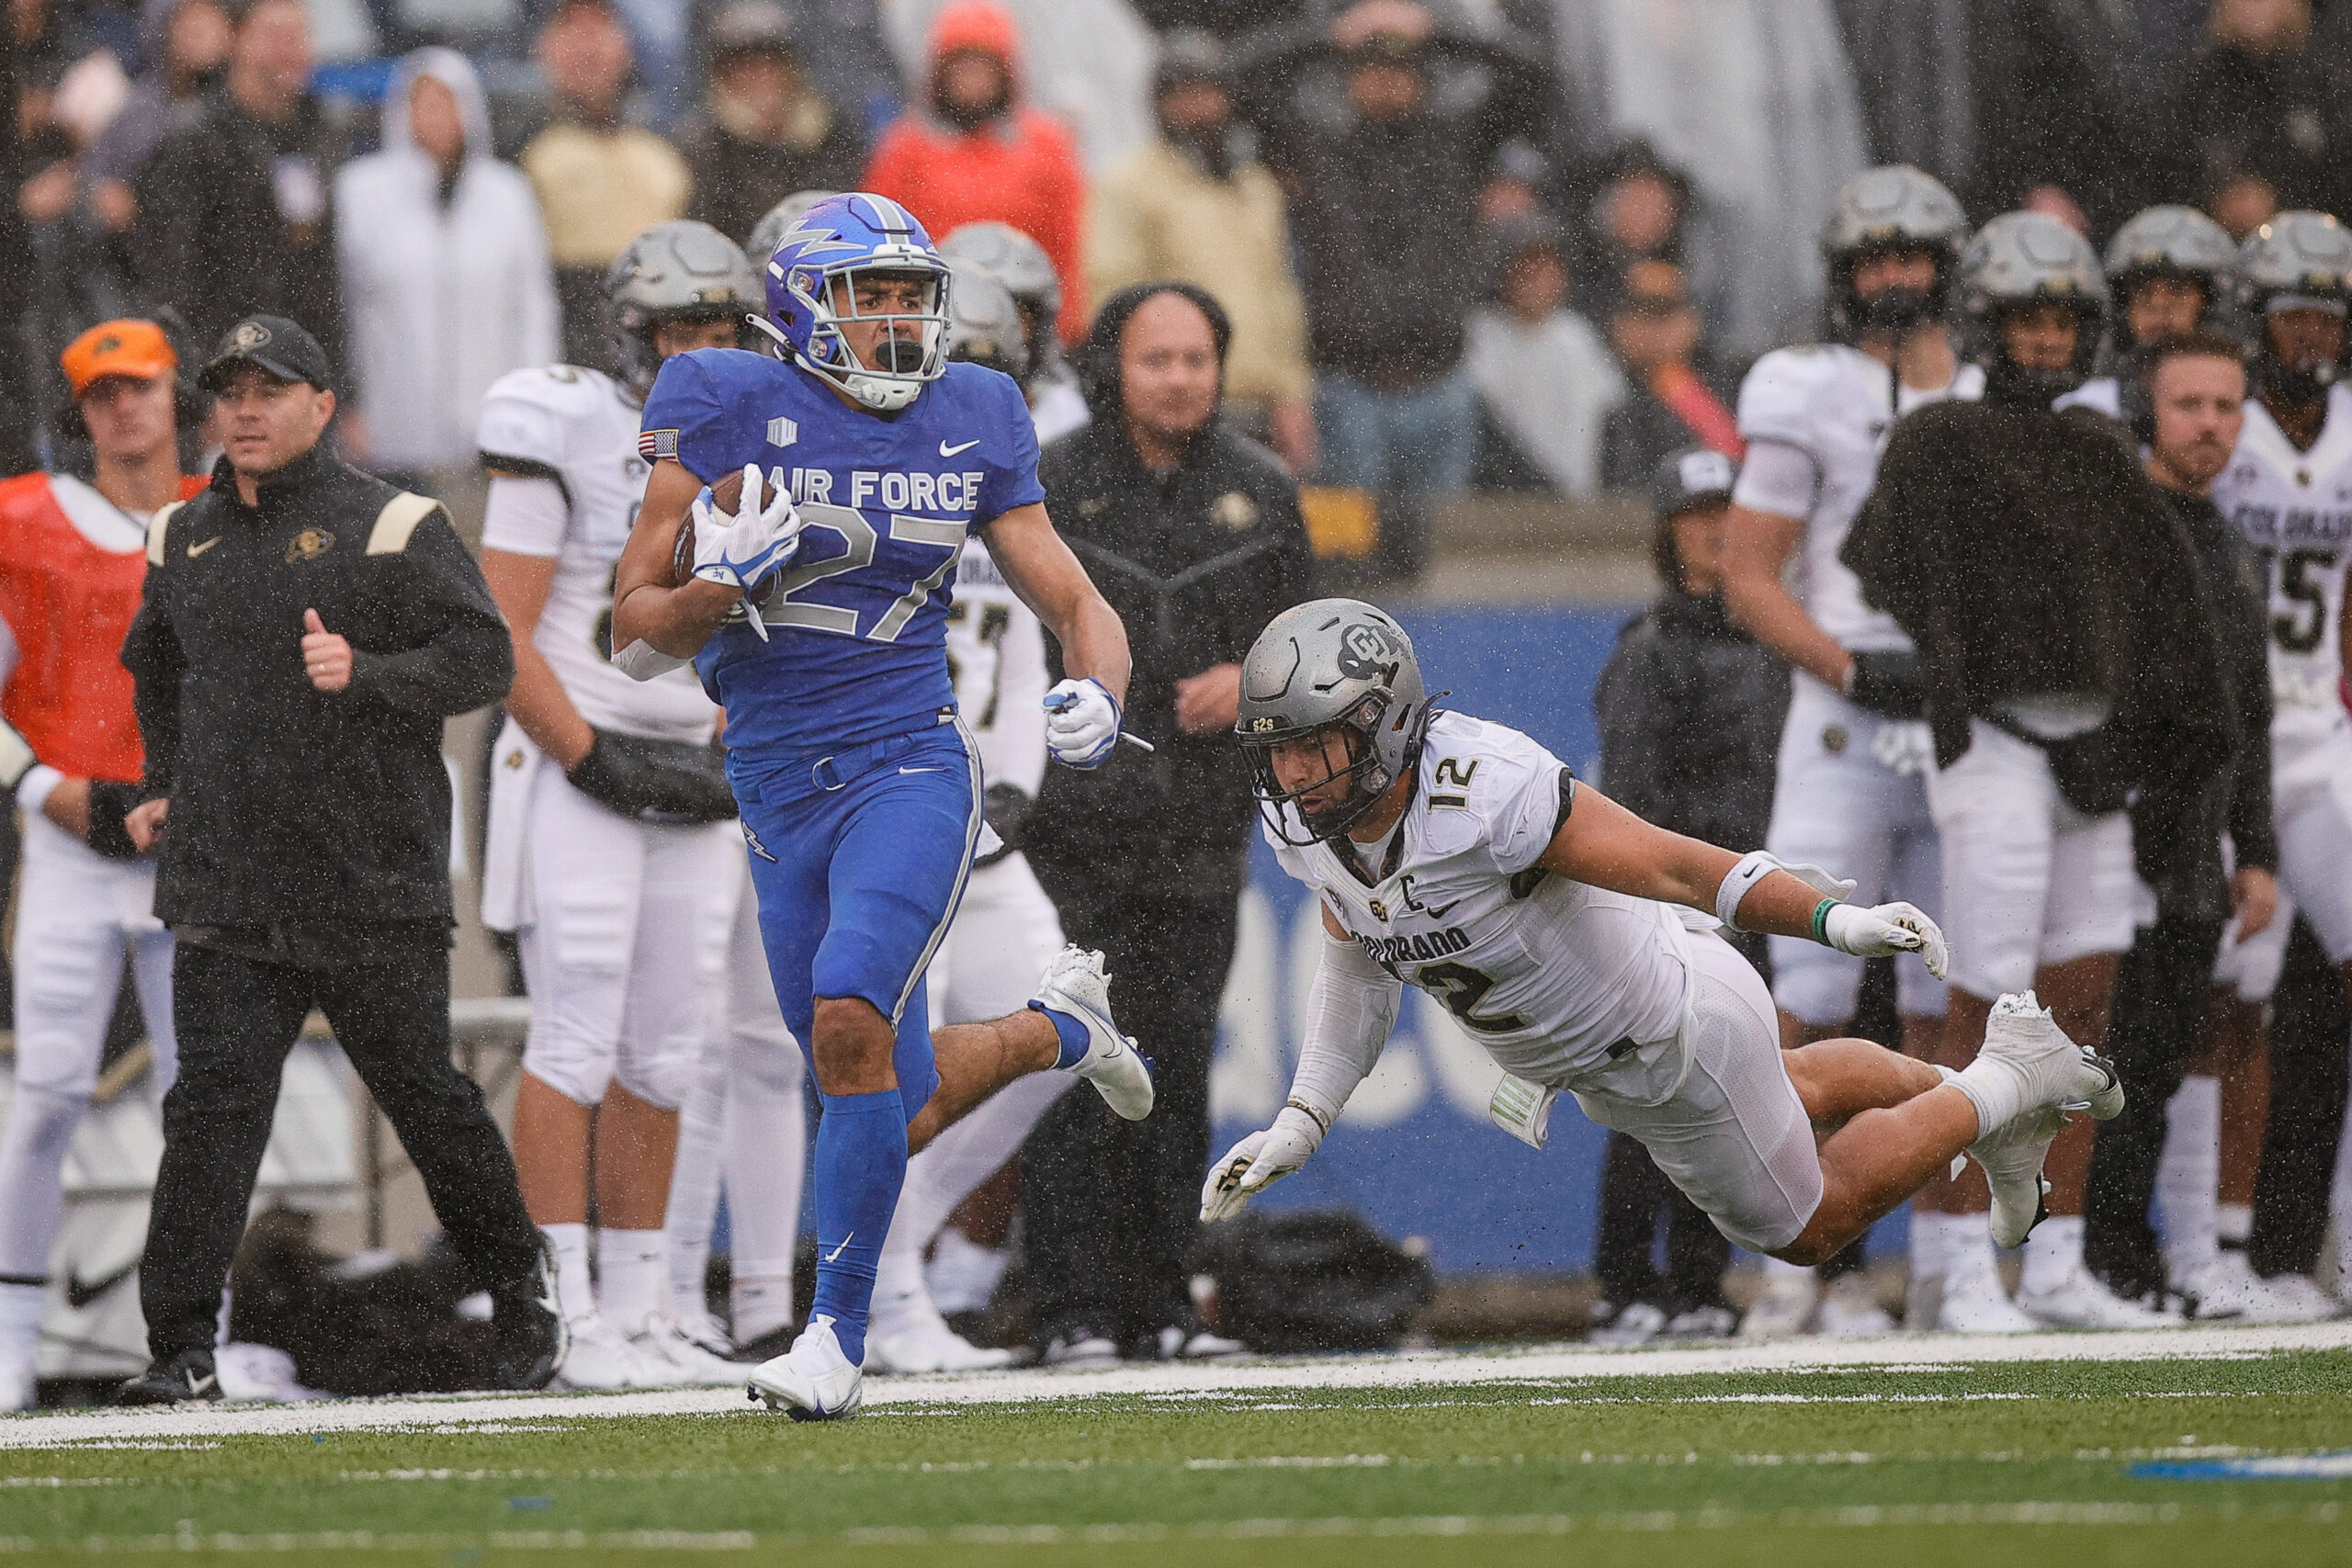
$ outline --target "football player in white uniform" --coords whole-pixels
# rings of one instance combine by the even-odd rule
[[[2055,408],[2088,407],[2128,424],[2145,440],[2151,414],[2145,400],[2144,352],[2158,343],[2199,330],[2226,305],[2237,249],[2219,224],[2191,207],[2163,205],[2143,209],[2118,229],[2106,252],[2104,270],[2115,310],[2109,345],[2112,368],[2057,398]]]
[[[1062,283],[1042,245],[1007,222],[984,221],[964,224],[940,241],[940,254],[950,260],[970,263],[995,278],[1013,298],[1023,316],[1028,370],[1020,378],[1042,446],[1089,423],[1091,418],[1075,373],[1062,353],[1056,327],[1061,308]]]
[[[650,466],[639,451],[639,407],[662,357],[699,346],[731,345],[763,290],[742,252],[707,225],[672,221],[641,233],[615,263],[608,286],[628,367],[626,379],[564,365],[512,372],[491,388],[480,416],[479,447],[492,477],[482,549],[483,572],[516,637],[517,675],[494,757],[484,923],[516,931],[533,1007],[513,1137],[526,1204],[553,1246],[571,1346],[559,1377],[568,1386],[599,1388],[737,1382],[741,1371],[687,1339],[673,1321],[663,1226],[682,1104],[696,1084],[744,883],[732,798],[714,739],[718,711],[690,670],[639,682],[614,665],[610,654],[611,585]],[[596,1286],[591,1289],[587,1220],[592,1142],[598,1221]]]
[[[2255,357],[2256,388],[2236,452],[2214,486],[2214,503],[2242,530],[2267,579],[2274,716],[2271,733],[2274,805],[2279,844],[2280,909],[2269,927],[2225,956],[2242,998],[2267,998],[2277,981],[2294,916],[2300,911],[2352,988],[2352,725],[2342,698],[2346,568],[2352,561],[2352,388],[2346,385],[2347,304],[2352,304],[2352,238],[2332,215],[2290,210],[2247,237],[2240,255],[2241,304],[2260,327]],[[2265,1282],[2318,1310],[2331,1304],[2301,1276],[2280,1275]]]
[[[1868,908],[1841,901],[1853,886],[1758,851],[1743,856],[1657,829],[1585,786],[1537,743],[1505,727],[1432,710],[1409,638],[1385,613],[1353,601],[1323,599],[1276,616],[1245,660],[1237,733],[1249,757],[1269,840],[1285,869],[1317,894],[1326,933],[1290,1100],[1269,1129],[1248,1135],[1213,1167],[1203,1193],[1203,1219],[1222,1219],[1311,1156],[1381,1052],[1407,982],[1436,997],[1507,1073],[1493,1109],[1502,1125],[1540,1147],[1555,1095],[1566,1089],[1592,1120],[1641,1140],[1665,1173],[1736,1244],[1804,1266],[1832,1256],[1965,1151],[1989,1168],[2006,1230],[2020,1236],[2039,1211],[2041,1156],[2075,1105],[2106,1117],[2120,1111],[2123,1091],[2108,1064],[2068,1040],[2030,994],[2002,998],[1975,1062],[1959,1073],[1853,1038],[1785,1049],[1762,979],[1715,931],[1718,922],[1817,942],[1860,958],[1910,953],[1940,972],[1944,942],[1933,920],[1905,902]]]
[[[1741,387],[1737,418],[1748,450],[1727,525],[1724,597],[1731,617],[1797,671],[1780,759],[1769,848],[1793,861],[1837,866],[1872,897],[1902,897],[1934,915],[1940,906],[1940,856],[1922,784],[1928,753],[1912,644],[1889,616],[1868,604],[1837,554],[1874,479],[1879,456],[1897,417],[1939,399],[1978,396],[1982,374],[1959,361],[1942,318],[1966,224],[1959,203],[1939,182],[1916,169],[1897,165],[1866,171],[1841,190],[1824,238],[1836,343],[1778,350],[1759,359]],[[1845,1032],[1859,1003],[1861,962],[1800,939],[1774,939],[1770,947],[1783,1042],[1792,1046]],[[1815,1326],[1819,1290],[1812,1274],[1768,1264],[1766,1291],[1743,1326],[1749,1334],[1789,1334]],[[1944,1006],[1943,987],[1913,956],[1896,965],[1905,1049],[1932,1060]],[[1889,1326],[1856,1279],[1818,1303],[1820,1328],[1871,1333]],[[1936,1222],[1914,1220],[1912,1270],[1941,1273]],[[1951,1327],[1969,1325],[1969,1301],[1954,1297]],[[2015,1327],[2004,1297],[1983,1313]]]

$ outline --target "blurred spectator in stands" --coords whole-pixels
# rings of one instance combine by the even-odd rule
[[[1579,276],[1574,298],[1578,308],[1596,318],[1614,302],[1628,270],[1640,261],[1657,260],[1681,265],[1685,262],[1686,231],[1692,204],[1692,188],[1689,176],[1661,157],[1647,140],[1636,137],[1619,143],[1602,157],[1596,168],[1596,188],[1589,203],[1578,247]]]
[[[1151,27],[1163,32],[1180,29],[1205,31],[1228,42],[1268,27],[1291,22],[1313,8],[1312,0],[1135,0],[1135,8]]]
[[[1427,505],[1466,489],[1476,454],[1476,399],[1462,368],[1467,316],[1485,289],[1476,214],[1498,150],[1512,135],[1539,130],[1550,86],[1546,71],[1517,39],[1408,0],[1361,0],[1345,10],[1261,37],[1237,52],[1235,80],[1245,115],[1266,134],[1269,161],[1293,195],[1293,224],[1302,253],[1325,482],[1369,491],[1381,508],[1380,570],[1391,575],[1417,575],[1427,555]]]
[[[1293,267],[1284,198],[1278,183],[1257,159],[1253,136],[1234,118],[1224,48],[1211,33],[1180,31],[1164,39],[1153,98],[1161,136],[1114,166],[1096,189],[1091,207],[1086,259],[1089,281],[1101,297],[1153,279],[1193,283],[1225,307],[1234,329],[1225,369],[1227,423],[1272,446],[1295,473],[1312,468],[1317,457],[1303,300]]]
[[[80,423],[71,422],[74,433],[61,448],[54,423],[73,400],[58,356],[89,324],[125,314],[134,297],[128,250],[107,227],[89,172],[89,152],[128,101],[130,85],[112,51],[101,47],[85,54],[62,73],[44,100],[48,121],[29,128],[24,145],[26,178],[18,188],[18,209],[29,225],[34,255],[34,289],[19,321],[29,362],[26,368],[40,427],[51,431],[52,462],[84,457]]]
[[[2346,57],[2314,46],[2311,0],[2215,0],[2202,43],[2177,68],[2164,93],[2163,127],[2174,141],[2169,198],[2199,198],[2234,236],[2249,231],[2282,208],[2343,212],[2352,201],[2352,79],[2346,76]]]
[[[1664,456],[1647,479],[1655,523],[1654,555],[1665,589],[1650,608],[1625,625],[1600,678],[1594,698],[1601,742],[1601,786],[1613,800],[1668,830],[1719,842],[1759,843],[1770,821],[1780,738],[1790,697],[1789,669],[1731,623],[1723,607],[1720,567],[1736,463],[1708,448],[1690,447]],[[1640,1144],[1612,1134],[1603,1168],[1596,1266],[1608,1314],[1592,1337],[1608,1344],[1727,1335],[1735,1325],[1720,1286],[1730,1245],[1661,1174]],[[1761,968],[1768,957],[1760,937],[1727,929],[1721,933]],[[1668,1269],[1662,1278],[1651,1262],[1661,1214],[1666,1222]]]
[[[1979,0],[1971,41],[1974,158],[1960,192],[1974,221],[2020,208],[2046,212],[2085,233],[2103,236],[2154,197],[2146,188],[2152,141],[2158,134],[2148,112],[2154,94],[2140,70],[2137,33],[2128,6],[2081,0]]]
[[[1697,445],[1739,460],[1746,455],[1734,412],[1737,384],[1702,360],[1702,322],[1679,269],[1667,261],[1636,263],[1626,276],[1608,318],[1610,341],[1631,384],[1627,396],[1609,414],[1601,441],[1600,484],[1606,490],[1632,490],[1647,483],[1668,454]]]
[[[430,47],[402,59],[390,84],[382,111],[382,150],[347,164],[336,180],[337,254],[349,321],[353,395],[340,427],[351,457],[407,487],[446,496],[452,472],[469,478],[479,459],[475,436],[481,398],[493,380],[514,368],[553,362],[560,354],[560,320],[547,240],[530,182],[517,168],[493,158],[483,88],[465,55]]]
[[[688,215],[741,242],[773,206],[799,189],[854,189],[865,159],[862,127],[817,93],[803,70],[788,15],[775,0],[732,0],[713,17],[707,37],[709,81],[702,114],[683,139],[695,191]]]
[[[148,302],[177,310],[195,344],[215,344],[237,321],[258,312],[300,316],[333,360],[344,357],[345,328],[333,251],[332,182],[345,152],[342,128],[330,120],[308,85],[313,61],[302,0],[246,0],[235,16],[232,52],[221,87],[173,106],[164,136],[132,183],[136,208],[130,248]]]
[[[1644,5],[1620,0],[1535,0],[1548,9],[1573,151],[1640,136],[1692,181],[1691,201],[1682,219],[1690,284],[1728,355],[1751,356],[1816,333],[1823,293],[1817,239],[1840,186],[1866,165],[1860,107],[1834,0],[1705,0],[1705,4]]]
[[[864,187],[905,204],[936,239],[967,222],[995,220],[1009,223],[1043,245],[1062,282],[1064,301],[1059,331],[1064,342],[1076,343],[1084,327],[1085,286],[1080,254],[1087,189],[1071,134],[1058,120],[1022,102],[1019,39],[1010,14],[989,0],[957,0],[938,12],[930,38],[930,67],[922,107],[911,107],[885,131],[865,173]]]
[[[554,265],[563,320],[564,357],[570,362],[608,369],[614,355],[605,305],[605,270],[630,240],[649,226],[684,215],[692,181],[684,161],[668,141],[625,118],[626,95],[634,69],[633,45],[611,0],[558,0],[537,37],[537,54],[554,100],[552,122],[532,138],[518,160],[535,186]]]
[[[1151,103],[1154,65],[1160,45],[1130,0],[994,0],[1012,20],[1021,45],[1019,94],[1025,103],[1061,122],[1073,137],[1082,167],[1091,180],[1150,141],[1154,129]],[[957,0],[892,0],[887,9],[890,34],[910,81],[921,83],[931,75],[929,37],[937,14]]]
[[[218,86],[232,50],[234,29],[221,0],[149,0],[141,16],[141,38],[147,63],[132,85],[127,101],[84,160],[84,176],[89,183],[92,207],[108,231],[117,234],[128,231],[136,214],[130,184],[165,131],[168,118],[175,106],[197,100]]]
[[[1530,215],[1498,225],[1491,237],[1498,263],[1493,294],[1497,303],[1478,309],[1469,319],[1464,365],[1479,401],[1480,448],[1473,479],[1479,489],[1533,490],[1585,496],[1598,485],[1603,421],[1628,389],[1607,345],[1589,320],[1567,308],[1570,277],[1562,231],[1547,219]]]

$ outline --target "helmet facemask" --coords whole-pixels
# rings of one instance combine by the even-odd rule
[[[926,384],[939,377],[946,363],[950,281],[946,268],[931,254],[906,246],[906,254],[868,256],[830,266],[795,265],[785,279],[785,290],[797,309],[807,311],[810,322],[806,348],[796,351],[772,323],[759,322],[809,370],[838,386],[860,405],[877,412],[893,412],[910,405]],[[916,280],[923,293],[919,310],[870,310],[860,304],[861,287]],[[859,354],[851,342],[851,324],[880,323],[866,355]]]
[[[1375,738],[1390,705],[1385,693],[1374,693],[1364,697],[1339,719],[1318,726],[1241,737],[1261,816],[1283,842],[1299,848],[1339,838],[1371,811],[1396,779],[1383,764]],[[1327,771],[1295,788],[1285,788],[1273,762],[1277,750],[1290,751],[1309,740],[1317,742]],[[1340,782],[1346,785],[1339,799],[1310,808],[1306,797]],[[1345,763],[1337,763],[1331,755],[1331,741],[1338,740]]]

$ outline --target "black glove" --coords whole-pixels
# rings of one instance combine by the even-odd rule
[[[94,779],[90,781],[88,805],[90,822],[87,842],[94,851],[109,859],[130,861],[141,858],[141,852],[128,833],[124,818],[145,800],[145,791],[140,784]]]
[[[975,859],[975,866],[989,865],[1023,847],[1027,818],[1034,804],[1033,797],[1016,785],[1001,782],[987,786],[982,806],[986,821],[1002,841],[1001,849]]]
[[[642,821],[669,824],[706,823],[735,819],[737,806],[725,773],[725,751],[718,746],[657,740],[597,729],[590,751],[565,773],[571,785],[621,816]]]
[[[1867,650],[1851,652],[1852,668],[1846,694],[1856,705],[1885,717],[1914,720],[1923,716],[1925,697],[1922,669],[1917,653],[1907,650]]]

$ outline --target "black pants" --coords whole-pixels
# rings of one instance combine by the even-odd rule
[[[1601,1179],[1596,1270],[1605,1299],[1620,1306],[1640,1300],[1663,1307],[1672,1314],[1698,1306],[1723,1304],[1720,1284],[1732,1246],[1712,1222],[1658,1170],[1645,1147],[1634,1139],[1613,1132],[1609,1138]],[[1662,1278],[1653,1262],[1660,1210],[1665,1211],[1667,1269]]]
[[[1208,1078],[1223,989],[1235,948],[1244,863],[1237,853],[1232,866],[1204,878],[1170,874],[1165,862],[1153,866],[1032,861],[1071,942],[1105,953],[1114,1014],[1155,1063],[1155,1110],[1141,1122],[1121,1121],[1091,1091],[1067,1093],[1047,1111],[1025,1145],[1023,1199],[1032,1323],[1039,1344],[1080,1326],[1130,1346],[1169,1325],[1193,1323],[1186,1260],[1197,1229],[1200,1189],[1209,1158]]]
[[[2150,1214],[2168,1125],[2168,1106],[2201,1042],[2215,955],[2223,927],[2214,920],[2165,919],[2141,930],[2119,965],[2106,1049],[2128,1091],[2123,1113],[2098,1126],[2086,1196],[2085,1255],[2087,1264],[2120,1292],[2134,1296],[2165,1285],[2165,1270]]]
[[[284,1062],[313,1005],[323,1010],[342,1048],[395,1130],[420,1175],[450,1241],[484,1287],[519,1279],[534,1266],[538,1240],[522,1201],[514,1161],[474,1083],[450,1061],[448,953],[438,945],[395,949],[346,967],[322,970],[265,961],[185,943],[176,950],[173,980],[181,1069],[163,1105],[164,1145],[139,1280],[152,1357],[157,1360],[212,1346],[223,1284],[239,1241],[274,1118]]]
[[[2271,1100],[2256,1192],[2248,1262],[2261,1275],[2311,1272],[2316,1266],[2327,1219],[2335,1160],[2347,1104],[2347,1040],[2352,1038],[2352,1004],[2347,1003],[2340,969],[2331,963],[2307,924],[2297,921],[2274,1004],[2270,1038]]]

